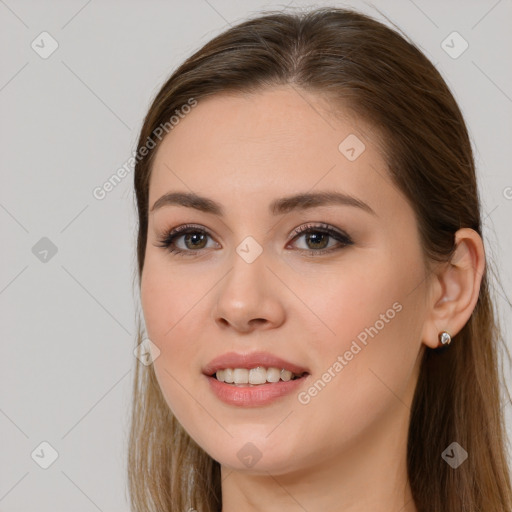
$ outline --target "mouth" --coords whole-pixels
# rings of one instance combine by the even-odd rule
[[[275,384],[281,382],[286,382],[300,379],[310,374],[305,371],[296,373],[284,368],[257,366],[252,368],[225,368],[219,369],[215,372],[211,372],[208,376],[213,378],[220,382],[234,386],[241,387],[249,387],[258,386],[266,384]]]
[[[208,363],[203,369],[203,374],[215,381],[233,386],[243,387],[260,386],[267,384],[275,384],[298,380],[303,378],[309,374],[308,368],[303,367],[295,363],[288,361],[273,354],[259,351],[260,352],[242,353],[230,352],[217,357]]]
[[[297,392],[302,387],[307,386],[308,372],[295,373],[288,369],[274,366],[268,367],[257,366],[250,368],[220,368],[214,373],[204,375],[208,380],[210,389],[219,400],[232,407],[243,408],[262,407],[269,406],[279,400],[283,400]]]

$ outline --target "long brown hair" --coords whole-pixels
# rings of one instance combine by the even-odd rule
[[[349,9],[323,8],[302,12],[266,12],[226,30],[187,59],[172,75],[157,94],[143,123],[137,150],[154,140],[155,148],[136,160],[134,182],[139,219],[137,247],[139,290],[147,238],[149,184],[152,164],[166,122],[184,105],[221,92],[252,92],[284,84],[330,97],[333,106],[347,108],[375,127],[385,143],[382,150],[392,179],[414,208],[426,262],[447,261],[454,251],[454,234],[459,228],[468,227],[482,235],[482,221],[472,148],[463,116],[444,79],[423,53],[406,37],[370,17]],[[500,369],[498,361],[500,330],[490,286],[488,257],[477,304],[468,322],[445,351],[425,349],[411,411],[407,451],[408,475],[416,507],[421,512],[501,512],[512,509],[512,498],[503,410],[500,406]],[[128,458],[129,493],[133,511],[221,511],[220,466],[188,436],[169,410],[156,380],[153,365],[136,364]],[[470,454],[466,462],[454,470],[440,455],[455,440]],[[139,322],[137,345],[144,338]]]

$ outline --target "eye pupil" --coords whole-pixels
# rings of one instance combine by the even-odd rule
[[[320,241],[316,240],[316,243],[314,240],[312,244],[316,244],[320,243],[322,247],[319,247],[315,245],[314,248],[322,248],[327,247],[325,243],[322,246],[322,240],[324,243],[327,239],[328,237],[329,236],[324,233],[311,233],[306,235],[308,241],[311,241],[311,239],[316,239],[320,238]]]
[[[192,238],[196,239],[197,237],[201,238],[200,242],[204,242],[205,238],[205,234],[201,233],[190,233],[185,235],[184,240],[185,238],[185,242],[186,246],[188,241],[189,242]],[[192,244],[192,247],[197,248],[203,248],[204,244],[201,246],[198,244],[193,243],[195,244]]]

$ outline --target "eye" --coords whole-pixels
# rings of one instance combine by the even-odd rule
[[[291,240],[293,241],[305,237],[304,240],[307,246],[306,249],[301,249],[307,252],[312,256],[315,256],[324,254],[339,250],[346,246],[353,245],[353,242],[349,236],[342,232],[337,230],[327,224],[313,225],[309,224],[297,228],[294,233],[297,235]],[[328,245],[329,239],[334,239],[338,241],[338,243],[330,246]]]
[[[159,241],[158,247],[162,247],[166,249],[171,253],[189,256],[193,253],[203,249],[206,247],[205,240],[211,235],[201,227],[189,224],[180,226],[164,234],[164,235]],[[178,247],[177,246],[176,240],[182,239],[186,248]]]
[[[295,236],[291,242],[304,237],[306,244],[313,244],[303,249],[298,249],[312,256],[315,256],[332,252],[354,244],[348,235],[326,224],[316,225],[309,224],[299,227],[294,232]],[[171,253],[182,256],[194,256],[207,247],[207,238],[211,236],[206,230],[199,226],[187,224],[176,228],[164,234],[157,245],[157,247],[161,247],[166,249]],[[330,246],[328,245],[329,239],[334,239],[339,243]],[[178,240],[183,239],[184,247],[178,247]]]

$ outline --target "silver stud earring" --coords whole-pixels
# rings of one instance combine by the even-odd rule
[[[452,338],[450,334],[446,331],[443,331],[439,333],[439,341],[443,346],[445,345],[449,345],[451,342]]]

